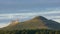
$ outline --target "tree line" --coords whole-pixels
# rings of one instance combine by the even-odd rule
[[[56,30],[52,30],[42,29],[37,29],[35,30],[10,30],[12,31],[6,30],[0,30],[0,34],[60,34],[60,31]]]

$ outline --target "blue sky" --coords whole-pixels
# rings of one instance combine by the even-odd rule
[[[34,17],[35,16],[36,16],[40,15],[45,17],[49,19],[56,20],[54,21],[60,22],[59,19],[60,21],[60,0],[0,0],[0,27],[3,27],[8,25],[11,20],[19,18],[21,21],[26,19],[27,20]]]

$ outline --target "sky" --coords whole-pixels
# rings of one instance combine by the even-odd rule
[[[21,21],[29,20],[30,19],[34,17],[35,16],[43,16],[47,18],[48,19],[56,21],[60,23],[60,0],[0,0],[0,28],[3,27],[7,26],[12,20],[19,19]]]

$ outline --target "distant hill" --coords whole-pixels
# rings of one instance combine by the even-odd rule
[[[4,30],[23,30],[24,29],[26,30],[29,29],[27,30],[32,29],[49,29],[56,30],[60,30],[60,23],[57,22],[52,20],[49,20],[42,16],[38,16],[34,18],[33,19],[22,22],[17,22],[16,24],[16,22],[7,26],[8,27],[1,28]],[[15,25],[14,26],[14,24],[15,24]]]

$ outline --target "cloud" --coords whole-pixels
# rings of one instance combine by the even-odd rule
[[[0,23],[0,28],[8,26],[10,23]]]
[[[5,14],[0,14],[0,19],[8,19],[19,18],[26,18],[32,16],[30,17],[34,16],[38,16],[39,15],[44,16],[48,18],[52,18],[50,19],[55,18],[60,18],[60,15],[57,14],[60,14],[60,11],[47,11],[45,12],[40,12],[28,13],[17,13]],[[56,16],[55,17],[55,15],[56,15]]]
[[[52,19],[55,21],[59,23],[60,23],[60,19]]]
[[[60,18],[60,16],[49,16],[46,18],[56,19]]]

